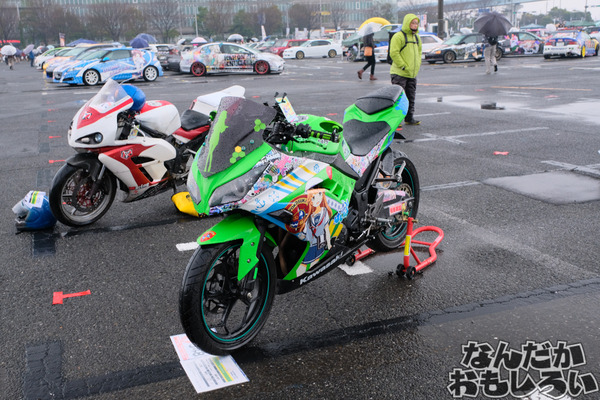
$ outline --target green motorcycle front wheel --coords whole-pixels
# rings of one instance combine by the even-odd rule
[[[194,344],[207,353],[218,355],[223,355],[248,344],[259,332],[266,321],[274,299],[276,286],[276,272],[272,255],[264,247],[257,264],[243,279],[238,280],[238,273],[240,243],[224,243],[211,247],[199,247],[188,263],[184,276],[179,299],[179,312],[182,325],[187,336]]]

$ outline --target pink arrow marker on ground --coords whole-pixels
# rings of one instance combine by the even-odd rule
[[[74,297],[89,295],[91,294],[91,290],[87,290],[87,291],[75,293],[67,294],[63,294],[63,292],[54,292],[53,295],[53,305],[59,304],[63,304],[63,299],[67,298]]]

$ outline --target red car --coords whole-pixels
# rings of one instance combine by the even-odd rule
[[[284,50],[290,47],[296,46],[300,46],[302,43],[307,41],[309,39],[280,39],[275,42],[273,46],[268,49],[269,52],[276,54],[282,57]]]

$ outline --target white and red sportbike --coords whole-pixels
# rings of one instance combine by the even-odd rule
[[[179,185],[185,184],[193,156],[203,143],[211,122],[210,113],[216,110],[222,97],[227,96],[244,97],[244,87],[233,86],[221,91],[197,97],[189,108],[180,115],[176,107],[167,101],[159,100],[146,101],[144,93],[134,86],[109,80],[98,93],[77,112],[68,131],[68,143],[79,153],[66,160],[66,164],[56,173],[51,186],[49,200],[52,212],[59,221],[70,226],[82,226],[94,223],[104,215],[110,207],[118,189],[124,191],[124,203],[139,200],[172,189],[176,192]]]

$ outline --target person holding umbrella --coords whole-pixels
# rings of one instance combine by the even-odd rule
[[[30,66],[33,67],[34,67],[34,61],[35,55],[34,50],[34,46],[33,44],[29,44],[24,50],[23,48],[23,52],[27,57],[30,61]]]
[[[491,74],[491,68],[493,65],[494,72],[498,72],[498,67],[497,63],[496,54],[497,45],[498,41],[497,36],[488,36],[486,35],[484,39],[484,57],[486,69],[486,74]]]
[[[375,72],[375,63],[376,65],[374,50],[374,33],[370,30],[365,37],[364,35],[364,48],[363,53],[368,63],[361,69],[357,73],[359,79],[362,79],[363,72],[367,70],[370,66],[370,80],[377,80],[374,74]]]
[[[13,68],[15,60],[15,54],[17,53],[17,49],[13,46],[9,44],[4,46],[0,49],[1,54],[6,57],[6,62],[10,69],[12,70],[15,68]]]
[[[491,74],[491,66],[493,66],[495,72],[497,71],[496,52],[496,46],[498,42],[498,36],[503,36],[507,34],[512,25],[506,17],[498,12],[493,11],[484,13],[475,20],[474,25],[475,30],[485,36],[486,45],[484,51],[484,55],[486,67],[486,74]]]

